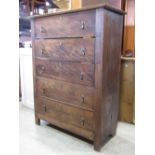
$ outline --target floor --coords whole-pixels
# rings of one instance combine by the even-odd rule
[[[35,125],[34,120],[34,114],[33,110],[30,109],[23,106],[20,106],[20,120],[19,118],[20,124],[20,155],[74,155],[87,155],[134,155],[135,149],[135,135],[134,131],[135,129],[134,125],[120,122],[118,124],[117,132],[116,136],[111,139],[108,143],[107,142],[103,148],[102,146],[101,152],[97,152],[93,150],[93,145],[87,142],[76,137],[74,137],[64,132],[62,132],[54,128],[47,126],[45,122],[44,123],[43,121],[41,126]]]

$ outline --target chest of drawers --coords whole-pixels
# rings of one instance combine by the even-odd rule
[[[94,149],[99,150],[109,136],[115,135],[118,115],[119,93],[120,56],[121,52],[123,18],[123,12],[105,5],[93,7],[67,11],[31,17],[32,39],[33,56],[34,84],[35,114],[36,124],[40,124],[40,120],[45,120],[54,125],[78,135],[86,138],[94,142]]]

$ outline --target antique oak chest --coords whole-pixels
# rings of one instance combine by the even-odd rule
[[[119,97],[119,86],[121,54],[123,17],[124,12],[106,5],[101,5],[92,7],[66,11],[36,16],[31,16],[32,40],[33,55],[34,87],[35,111],[35,116],[36,124],[40,124],[40,120],[44,120],[58,127],[62,128],[75,134],[93,141],[95,150],[99,150],[109,136],[115,135],[116,131],[118,113]]]

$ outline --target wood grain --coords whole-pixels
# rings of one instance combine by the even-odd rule
[[[95,97],[96,98],[95,105],[95,113],[96,127],[95,134],[96,132],[95,140],[95,144],[94,146],[95,150],[100,150],[102,145],[106,142],[108,137],[112,135],[113,136],[115,135],[116,131],[117,121],[118,117],[119,99],[120,74],[120,64],[122,36],[123,20],[123,16],[114,13],[106,10],[99,9],[97,10],[96,19],[96,33],[95,64],[95,80],[95,86],[96,90]]]
[[[115,14],[112,12],[105,11],[104,14],[104,26],[105,24],[104,31],[104,35],[105,41],[103,55],[103,70],[105,70],[105,72],[103,72],[103,78],[104,76],[103,83],[103,96],[102,113],[102,114],[107,116],[103,119],[102,128],[102,135],[110,135],[114,136],[116,134],[116,130],[118,118],[119,100],[120,80],[121,57],[122,34],[123,24],[123,16],[119,15],[120,14]],[[103,137],[103,141],[105,140]]]
[[[58,120],[51,117],[49,117],[43,114],[37,113],[37,117],[42,120],[45,120],[54,125],[56,125],[56,126],[66,130],[70,132],[86,138],[92,141],[94,140],[94,132],[89,130],[83,129],[85,128],[80,128],[74,125],[68,124],[64,122]]]
[[[129,0],[125,2],[125,10],[127,13],[126,17],[125,15],[124,24],[124,29],[123,44],[123,55],[125,56],[129,54],[133,56],[134,58],[135,54],[135,0]]]
[[[49,40],[51,39],[43,40],[35,40],[35,57],[38,58],[44,58],[52,60],[63,61],[87,62],[94,63],[94,51],[95,39],[93,38],[83,39],[85,38],[80,38],[76,39],[57,39]]]
[[[98,4],[86,7],[75,9],[63,10],[57,11],[53,13],[49,13],[41,15],[36,15],[25,17],[25,19],[31,20],[36,19],[48,17],[65,14],[77,13],[81,12],[88,11],[96,10],[101,8],[102,9],[107,10],[111,12],[115,12],[113,13],[122,15],[126,14],[126,12],[117,8],[112,6],[105,3],[101,3],[103,4]]]
[[[71,37],[90,36],[94,36],[95,24],[94,26],[95,20],[95,12],[93,11],[86,11],[82,13],[81,12],[77,13],[57,15],[58,16],[53,16],[53,18],[47,17],[40,19],[39,18],[35,20],[35,37],[38,38],[52,38],[67,37]]]
[[[94,89],[91,87],[84,86],[70,83],[68,83],[61,81],[45,79],[37,78],[37,96],[41,96],[51,98],[49,99],[61,101],[66,103],[66,104],[77,105],[81,107],[85,107],[85,109],[93,110],[94,98]]]
[[[94,118],[93,113],[91,112],[76,108],[59,103],[59,102],[47,100],[48,99],[39,98],[39,102],[38,103],[39,107],[38,112],[45,115],[45,116],[50,117],[59,121],[76,126],[82,128],[93,131],[94,127],[94,122],[93,124]]]
[[[94,84],[94,65],[92,64],[72,63],[68,62],[56,61],[48,61],[36,59],[35,61],[36,65],[36,72],[37,76],[45,77],[54,79],[61,80],[69,82],[76,83],[84,85],[93,86]]]

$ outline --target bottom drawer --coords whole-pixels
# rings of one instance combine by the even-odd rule
[[[40,119],[44,119],[53,124],[68,130],[72,132],[80,135],[89,139],[93,140],[94,134],[93,136],[94,126],[94,116],[93,112],[88,111],[73,107],[57,102],[49,100],[43,98],[39,98],[38,101],[38,116]]]

